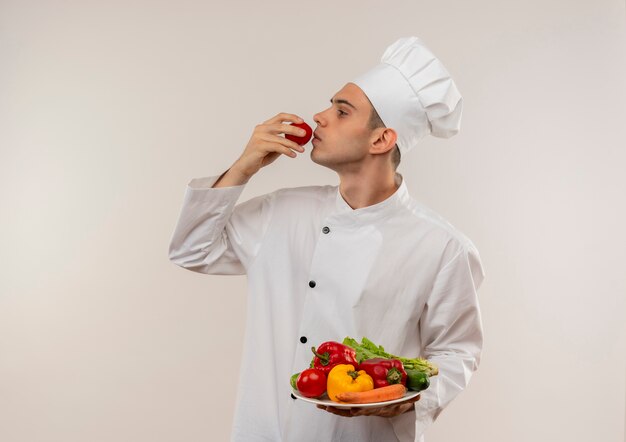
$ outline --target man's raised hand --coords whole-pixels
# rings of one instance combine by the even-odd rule
[[[285,113],[280,113],[264,122],[256,126],[250,139],[242,154],[233,166],[243,175],[250,177],[260,170],[263,167],[275,161],[282,153],[292,158],[298,155],[293,151],[304,152],[304,148],[296,143],[281,136],[278,134],[291,134],[297,136],[302,136],[306,134],[305,130],[283,122],[300,123],[304,120],[297,115]]]

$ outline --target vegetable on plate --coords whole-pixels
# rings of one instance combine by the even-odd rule
[[[360,392],[374,389],[374,382],[371,376],[362,370],[356,371],[354,365],[348,364],[338,364],[333,367],[328,374],[327,383],[327,393],[329,398],[333,401],[340,402],[337,397],[338,394],[349,392]]]
[[[429,376],[425,373],[415,369],[407,369],[407,379],[406,386],[409,390],[414,391],[420,391],[424,390],[428,388],[430,384]]]
[[[384,402],[402,398],[406,392],[406,388],[401,384],[394,384],[383,387],[377,388],[371,390],[358,392],[345,392],[337,394],[337,399],[342,402],[358,404],[363,403]]]
[[[365,371],[373,378],[375,388],[385,387],[386,386],[399,383],[405,385],[407,378],[407,374],[401,361],[397,359],[374,358],[365,360],[359,364],[359,369]]]
[[[313,368],[314,369],[309,368],[293,376],[297,376],[295,382],[295,389],[306,397],[314,398],[322,396],[326,392],[327,384],[327,376],[320,370]]]
[[[333,367],[338,364],[351,364],[355,366],[357,365],[356,354],[355,350],[351,347],[335,341],[328,341],[323,343],[316,349],[312,346],[312,351],[314,355],[310,368],[316,368],[328,374]]]
[[[356,353],[356,358],[359,364],[360,363],[365,360],[375,358],[398,359],[401,361],[405,370],[410,369],[414,369],[426,374],[430,377],[434,376],[438,374],[438,369],[436,365],[425,359],[419,358],[407,358],[387,353],[382,346],[378,346],[367,338],[363,336],[361,343],[350,337],[346,337],[343,341],[344,344],[354,349]]]

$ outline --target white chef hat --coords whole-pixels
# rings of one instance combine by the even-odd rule
[[[367,72],[357,77],[352,82],[361,88],[376,110],[386,127],[393,128],[397,134],[397,145],[402,155],[408,152],[424,136],[429,134],[442,138],[449,138],[459,132],[462,109],[462,98],[448,71],[418,37],[405,37],[399,39],[386,49],[381,59],[381,63]]]

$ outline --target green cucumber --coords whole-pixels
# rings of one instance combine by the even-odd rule
[[[405,369],[407,375],[407,379],[406,386],[409,390],[414,391],[420,391],[424,390],[428,388],[430,384],[429,378],[427,374],[421,371],[414,369]]]

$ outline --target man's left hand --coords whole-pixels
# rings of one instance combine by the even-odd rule
[[[403,413],[408,412],[414,409],[414,403],[420,399],[420,395],[403,402],[391,405],[378,407],[369,407],[365,408],[359,407],[343,408],[339,408],[331,406],[317,405],[318,408],[325,410],[331,413],[346,417],[363,416],[376,416],[389,418],[397,416]]]

